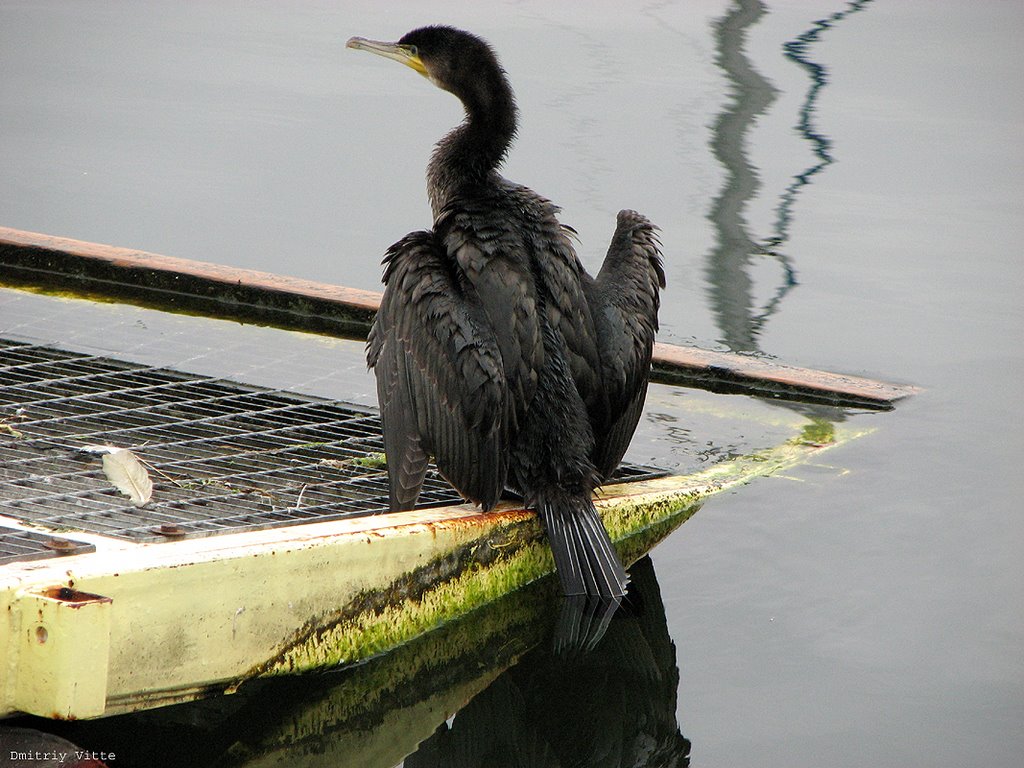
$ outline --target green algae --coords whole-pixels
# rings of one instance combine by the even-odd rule
[[[536,516],[519,516],[482,531],[480,537],[379,589],[367,591],[333,614],[321,617],[301,628],[276,656],[252,670],[245,678],[348,665],[376,657],[499,599],[554,571],[552,555]],[[662,478],[629,485],[631,495],[597,501],[604,523],[626,563],[635,561],[695,513],[708,496],[798,464],[818,452],[864,433],[849,431],[842,433],[812,422],[795,438],[773,448],[719,463],[690,476]]]

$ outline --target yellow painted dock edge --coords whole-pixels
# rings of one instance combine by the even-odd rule
[[[249,678],[350,664],[381,654],[553,571],[552,559],[535,515],[507,503],[487,514],[465,505],[154,544],[135,544],[93,535],[75,535],[97,545],[94,553],[10,565],[0,568],[0,716],[21,712],[62,719],[98,717],[189,700],[230,690]],[[614,541],[627,562],[637,559],[692,514],[706,496],[799,463],[862,432],[845,431],[824,442],[804,436],[762,452],[716,464],[698,474],[604,487],[596,503]]]

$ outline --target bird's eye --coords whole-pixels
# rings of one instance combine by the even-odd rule
[[[418,57],[418,49],[416,45],[409,45],[407,47],[410,54],[414,57]]]

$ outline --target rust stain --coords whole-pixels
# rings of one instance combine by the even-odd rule
[[[59,554],[66,554],[76,549],[77,545],[69,540],[52,537],[44,543],[44,546],[55,551]]]
[[[80,608],[88,604],[112,602],[112,598],[76,590],[71,587],[61,585],[46,588],[37,593],[41,596],[67,604],[71,608]],[[42,619],[42,610],[40,610],[40,619]]]

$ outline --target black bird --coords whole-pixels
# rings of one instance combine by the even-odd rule
[[[427,170],[427,186],[434,219],[432,230],[412,232],[389,249],[384,260],[386,289],[367,343],[368,363],[376,372],[393,509],[409,509],[416,503],[431,454],[439,470],[464,497],[490,510],[507,487],[519,493],[539,515],[548,534],[565,594],[622,598],[628,578],[592,502],[592,492],[618,465],[636,428],[645,396],[664,273],[654,226],[638,212],[621,211],[608,253],[596,280],[585,272],[572,246],[574,231],[558,222],[556,205],[525,187],[506,180],[497,171],[516,133],[516,105],[507,77],[489,44],[472,34],[446,26],[430,26],[411,31],[394,44],[351,38],[346,45],[402,62],[461,100],[467,118],[438,142]]]

